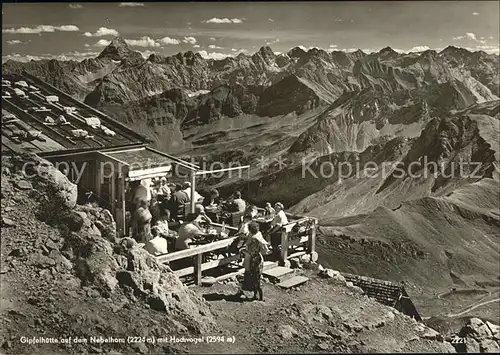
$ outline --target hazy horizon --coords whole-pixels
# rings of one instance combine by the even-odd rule
[[[360,49],[366,52],[372,52],[388,46],[400,52],[421,51],[429,49],[440,50],[450,45],[475,51],[499,54],[499,3],[488,1],[424,2],[420,1],[382,2],[267,2],[183,3],[30,3],[4,3],[2,7],[2,27],[3,61],[10,59],[23,61],[49,58],[78,60],[97,56],[110,41],[117,36],[124,38],[131,48],[147,56],[152,53],[171,55],[181,52],[192,51],[200,53],[203,57],[218,59],[243,53],[252,53],[264,46],[270,46],[274,52],[281,53],[298,46],[308,49],[314,47],[330,51],[336,50],[349,51]]]

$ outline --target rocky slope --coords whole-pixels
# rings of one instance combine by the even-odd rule
[[[170,334],[189,335],[204,334],[215,326],[213,316],[205,303],[190,290],[186,288],[167,266],[159,264],[131,239],[117,239],[113,219],[109,211],[90,205],[76,206],[76,186],[72,184],[53,166],[46,168],[44,177],[26,178],[19,170],[22,161],[13,162],[2,159],[2,167],[9,167],[9,173],[2,173],[2,207],[1,283],[2,301],[0,311],[2,320],[1,347],[8,353],[60,354],[111,351],[146,353],[149,349],[166,352],[182,352],[183,348],[172,344],[120,343],[66,343],[59,339],[101,337],[125,338],[129,336],[148,337],[164,337]],[[44,344],[23,342],[20,338],[33,339],[41,336],[59,341]],[[44,162],[36,157],[28,157],[40,163]]]

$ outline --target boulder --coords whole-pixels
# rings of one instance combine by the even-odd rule
[[[70,212],[66,214],[61,218],[61,222],[67,225],[70,230],[76,232],[81,230],[84,225],[85,219],[87,219],[87,217],[86,213],[78,211],[70,211]]]
[[[467,338],[466,340],[465,347],[465,352],[470,353],[480,353],[480,346],[478,342],[475,339],[471,338]]]
[[[466,326],[461,330],[461,336],[467,336],[469,335],[477,339],[484,339],[493,336],[492,332],[488,326],[479,318],[471,318]]]
[[[485,324],[487,325],[491,332],[494,339],[496,340],[500,340],[500,326],[498,325],[496,325],[488,321],[486,321]]]
[[[15,182],[15,187],[19,189],[20,190],[29,190],[33,189],[33,188],[32,184],[28,181],[24,180],[20,180]]]
[[[41,268],[49,268],[56,265],[56,261],[53,259],[47,256],[43,255],[39,253],[34,253],[29,256],[29,260],[31,265]]]
[[[63,256],[59,250],[55,249],[51,250],[48,256],[55,261],[56,265],[60,266],[65,270],[70,270],[73,268],[73,264],[65,257]]]
[[[431,328],[426,328],[422,334],[420,334],[420,338],[424,339],[435,340],[439,340],[441,337],[440,333]]]
[[[480,351],[484,353],[500,353],[500,347],[497,341],[496,341],[492,339],[485,339],[480,342]]]
[[[106,209],[102,209],[101,207],[90,204],[75,207],[77,211],[85,213],[90,222],[92,222],[99,231],[102,237],[115,244],[117,236],[116,227],[116,223],[110,211]]]
[[[57,210],[73,209],[76,205],[78,192],[77,185],[70,182],[64,174],[60,171],[51,163],[33,154],[25,156],[25,161],[30,161],[34,165],[29,165],[26,169],[26,173],[34,176],[35,181],[41,183],[44,188],[53,208]]]
[[[319,257],[317,252],[312,252],[310,255],[311,261],[313,262],[317,262]]]
[[[345,282],[346,287],[348,288],[352,291],[358,294],[364,294],[364,292],[362,288],[358,286],[356,286],[351,282]],[[339,278],[340,275],[336,277]]]
[[[319,330],[315,330],[313,334],[314,337],[320,339],[326,339],[330,338],[330,335],[327,334]]]
[[[338,271],[335,271],[331,269],[326,269],[322,272],[322,276],[326,277],[327,278],[334,278],[336,274],[339,274]]]
[[[311,255],[309,254],[304,254],[300,256],[299,259],[301,263],[307,263],[311,262]]]
[[[15,227],[16,225],[16,223],[11,219],[6,217],[2,217],[2,226],[5,227]]]
[[[318,344],[317,347],[320,350],[328,350],[330,347],[328,343],[326,342],[322,342]]]
[[[278,334],[284,339],[290,339],[294,337],[298,337],[300,335],[299,334],[292,326],[288,325],[280,325],[278,328]]]

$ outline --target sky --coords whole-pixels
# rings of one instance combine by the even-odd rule
[[[325,2],[304,1],[300,2],[258,2],[140,3],[2,3],[2,59],[28,60],[50,58],[79,60],[97,56],[114,37],[121,36],[135,50],[140,51],[145,57],[154,52],[167,55],[188,51],[199,52],[203,57],[218,59],[243,53],[253,53],[263,46],[270,46],[274,52],[283,53],[296,46],[301,46],[306,49],[316,47],[331,51],[336,50],[352,51],[358,49],[370,52],[389,46],[398,51],[420,51],[430,49],[440,50],[449,45],[499,54],[499,1],[457,1]]]

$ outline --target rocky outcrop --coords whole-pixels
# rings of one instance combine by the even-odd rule
[[[119,239],[115,242],[109,240],[111,235],[116,235],[112,216],[105,210],[88,205],[78,207],[60,220],[64,223],[60,225],[65,236],[65,243],[62,248],[62,255],[66,256],[74,265],[75,272],[85,286],[90,286],[106,297],[113,293],[118,292],[118,288],[123,289],[131,298],[143,301],[152,309],[163,312],[170,316],[174,321],[189,327],[190,331],[199,332],[207,331],[213,324],[212,316],[206,305],[195,294],[188,290],[172,272],[169,267],[158,263],[154,257],[136,243],[133,239],[127,238]],[[112,222],[104,231],[109,236],[105,239],[97,225]]]
[[[30,179],[36,187],[47,195],[51,197],[46,207],[48,211],[53,214],[55,212],[75,208],[77,200],[77,185],[71,183],[63,173],[55,167],[52,163],[33,154],[27,154],[15,160],[15,171],[19,173],[23,180],[17,182],[18,185],[25,186],[31,184],[24,179]]]
[[[452,338],[452,343],[457,351],[457,352],[478,353],[498,353],[500,350],[500,326],[485,320],[485,322],[478,318],[471,318],[455,337]]]

